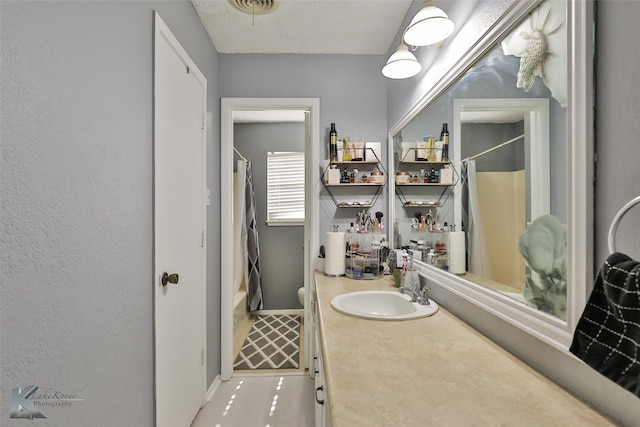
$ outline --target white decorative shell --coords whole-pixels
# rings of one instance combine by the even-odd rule
[[[520,68],[518,72],[517,87],[530,91],[537,77],[541,78],[543,82],[550,90],[552,95],[562,107],[566,107],[567,97],[567,43],[566,6],[565,2],[559,2],[545,1],[520,25],[508,36],[501,42],[504,55],[512,55],[520,58]]]

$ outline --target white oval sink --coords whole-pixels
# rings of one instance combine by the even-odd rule
[[[389,291],[358,291],[338,295],[331,300],[331,305],[334,310],[344,314],[362,318],[381,320],[409,320],[433,315],[437,312],[438,306],[433,300],[429,299],[431,305],[422,305],[411,301],[410,297],[399,292]]]

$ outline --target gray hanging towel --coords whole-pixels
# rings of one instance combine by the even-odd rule
[[[570,351],[600,373],[636,395],[640,396],[640,263],[621,253],[612,253],[601,267],[587,305],[577,325]]]
[[[469,167],[467,161],[462,161],[460,182],[461,190],[461,224],[457,224],[459,231],[468,231],[470,222],[469,217]],[[468,260],[468,254],[470,246],[470,242],[468,240],[469,233],[466,233],[465,239],[466,257],[465,259]],[[467,262],[465,260],[466,268],[468,268]]]
[[[246,162],[245,206],[246,210],[247,245],[248,265],[247,308],[249,312],[262,309],[263,303],[261,285],[261,278],[258,234],[255,204],[255,196],[253,186],[253,179],[251,162]]]

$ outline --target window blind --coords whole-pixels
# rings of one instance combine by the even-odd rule
[[[303,225],[305,218],[305,156],[303,152],[267,152],[267,225]]]

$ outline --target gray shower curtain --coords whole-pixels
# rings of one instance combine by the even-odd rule
[[[261,278],[258,234],[255,204],[255,196],[253,186],[252,162],[246,161],[246,168],[245,203],[246,215],[247,243],[248,267],[247,302],[247,308],[249,312],[259,310],[263,308],[263,303],[261,285]]]
[[[461,212],[461,222],[459,231],[465,231],[465,270],[468,271],[470,244],[469,234],[468,232],[470,223],[469,198],[469,177],[468,162],[464,160],[461,163],[461,174],[460,178],[461,182],[461,203],[462,207]]]
[[[463,161],[462,168],[462,217],[463,225],[466,229],[467,267],[468,271],[483,277],[491,279],[492,277],[491,269],[482,219],[482,214],[479,207],[477,177],[476,172],[476,160]]]

